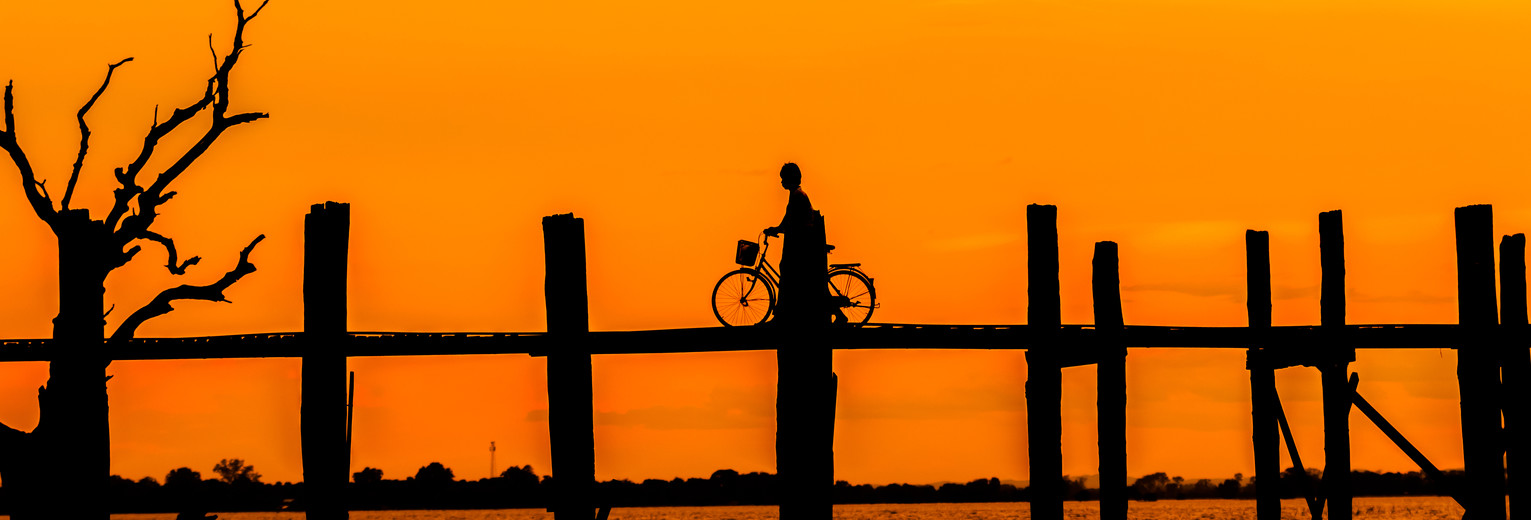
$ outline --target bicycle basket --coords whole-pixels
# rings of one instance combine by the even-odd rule
[[[760,244],[745,240],[739,240],[736,252],[735,262],[740,265],[747,266],[754,266],[760,251]]]

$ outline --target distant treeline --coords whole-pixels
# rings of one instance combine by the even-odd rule
[[[512,467],[493,479],[459,480],[441,463],[431,463],[403,480],[385,479],[382,470],[367,468],[354,474],[347,498],[351,510],[439,509],[474,509],[544,507],[553,478],[537,475],[531,466]],[[219,478],[207,479],[187,467],[171,471],[162,482],[149,477],[136,481],[114,476],[109,498],[116,513],[155,513],[189,511],[249,511],[302,510],[304,486],[300,483],[262,483],[258,473],[238,459],[226,459],[214,468]],[[744,474],[728,469],[715,471],[709,478],[631,481],[616,480],[597,483],[596,492],[602,504],[618,507],[651,506],[768,505],[778,504],[778,478],[773,474],[756,472]],[[1010,502],[1030,500],[1029,489],[989,478],[961,484],[921,485],[895,484],[880,486],[836,482],[833,497],[836,503],[851,504],[873,503]],[[1192,481],[1160,472],[1137,479],[1129,488],[1129,496],[1140,501],[1206,498],[1254,498],[1256,481],[1239,475],[1220,481],[1205,479]],[[1357,496],[1446,495],[1441,483],[1430,481],[1418,472],[1386,473],[1356,471],[1352,473],[1352,486]],[[1322,474],[1310,469],[1307,475],[1289,468],[1278,483],[1283,498],[1303,497],[1303,490],[1317,488]],[[1100,490],[1085,487],[1085,477],[1065,477],[1068,497],[1075,500],[1095,500]],[[0,514],[10,513],[8,490],[0,486]],[[1447,473],[1448,485],[1462,477],[1462,471]]]
[[[1004,483],[996,478],[974,480],[965,484],[947,483],[939,486],[895,484],[885,486],[859,485],[853,486],[843,481],[837,482],[834,494],[834,502],[849,504],[876,503],[924,503],[1001,502],[1030,501],[1029,488]],[[1233,478],[1217,481],[1210,479],[1188,480],[1161,472],[1138,478],[1128,489],[1129,498],[1135,500],[1229,498],[1255,498],[1256,480],[1237,473]],[[1431,481],[1419,472],[1397,473],[1379,473],[1367,471],[1352,471],[1352,489],[1355,496],[1371,496],[1446,495],[1446,486]],[[1305,496],[1308,489],[1319,489],[1322,472],[1309,468],[1307,476],[1293,468],[1287,468],[1278,483],[1281,498],[1297,498]],[[1099,488],[1086,487],[1086,477],[1066,477],[1065,481],[1066,497],[1075,500],[1099,500]],[[1446,471],[1447,487],[1462,480],[1462,470]]]

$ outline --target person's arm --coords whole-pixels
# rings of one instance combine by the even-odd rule
[[[787,227],[789,218],[792,212],[788,211],[784,216],[782,222],[776,226],[766,228],[763,232],[766,235],[774,237],[778,236],[783,229]]]

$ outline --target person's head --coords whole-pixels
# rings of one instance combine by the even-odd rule
[[[795,163],[789,162],[783,165],[780,171],[780,177],[783,188],[790,190],[800,186],[802,176],[799,168]]]

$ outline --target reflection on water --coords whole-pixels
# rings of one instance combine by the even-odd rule
[[[834,507],[834,518],[846,520],[894,519],[899,520],[950,520],[1029,519],[1028,503],[977,503],[973,504],[893,504],[843,505]],[[1130,518],[1137,520],[1254,520],[1254,500],[1164,500],[1155,502],[1132,502],[1129,507]],[[1363,520],[1459,520],[1464,510],[1448,497],[1359,497],[1354,500],[1354,519]],[[620,508],[612,510],[611,520],[773,520],[777,518],[777,508],[773,506],[723,506],[713,507]],[[512,509],[508,510],[384,511],[355,511],[349,516],[353,520],[551,520],[552,515],[541,509]],[[218,520],[303,520],[302,513],[219,513]],[[1066,502],[1065,511],[1068,520],[1099,518],[1098,502]],[[1311,518],[1306,505],[1302,500],[1284,500],[1282,518]],[[112,515],[113,520],[174,520],[174,514]]]

